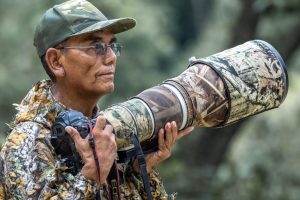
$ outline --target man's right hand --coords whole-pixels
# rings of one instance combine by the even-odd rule
[[[105,182],[111,168],[117,155],[117,147],[115,139],[115,135],[112,133],[113,129],[111,125],[106,125],[106,120],[104,116],[98,116],[97,119],[96,124],[93,130],[95,144],[95,148],[97,156],[99,161],[100,167],[100,181],[97,171],[97,169],[92,149],[89,144],[88,140],[89,136],[84,139],[80,136],[79,132],[74,128],[68,125],[65,130],[67,131],[74,141],[76,148],[80,155],[84,163],[81,173],[87,178],[96,181],[99,186]]]

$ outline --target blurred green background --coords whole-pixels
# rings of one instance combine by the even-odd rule
[[[137,21],[137,27],[132,31],[119,35],[119,39],[124,45],[123,53],[118,62],[115,93],[107,96],[100,101],[101,108],[105,108],[114,103],[123,101],[147,88],[158,84],[165,79],[176,76],[187,68],[189,56],[204,57],[253,39],[261,39],[269,42],[280,52],[288,67],[290,86],[288,96],[280,108],[259,115],[222,129],[210,129],[198,128],[190,135],[179,142],[176,146],[171,158],[160,165],[159,169],[168,192],[178,192],[178,199],[195,200],[211,200],[215,199],[234,200],[270,199],[277,200],[300,199],[300,106],[299,102],[300,88],[300,0],[294,0],[154,0],[150,1],[138,0],[90,0],[110,18],[129,16],[134,17]],[[15,112],[12,103],[18,103],[35,82],[46,77],[33,46],[33,35],[35,26],[46,9],[57,3],[63,2],[58,0],[0,0],[0,116],[0,142],[3,143],[9,130],[5,124],[12,120]]]

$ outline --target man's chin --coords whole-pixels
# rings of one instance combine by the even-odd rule
[[[110,93],[114,92],[114,88],[115,90],[114,85],[112,85],[106,88],[104,93],[106,94],[110,94]]]

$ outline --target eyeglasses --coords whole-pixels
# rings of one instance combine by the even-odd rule
[[[108,51],[108,47],[109,49],[110,47],[116,56],[120,56],[121,52],[122,45],[119,43],[113,43],[109,45],[104,43],[99,42],[94,45],[88,46],[66,46],[56,48],[58,49],[95,49],[96,54],[99,55],[106,55]]]

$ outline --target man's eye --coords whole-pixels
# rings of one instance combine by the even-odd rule
[[[117,43],[113,43],[110,45],[113,49],[114,48],[118,47],[118,44]]]
[[[100,54],[104,54],[106,51],[106,44],[102,43],[99,43],[95,44],[95,47]]]

